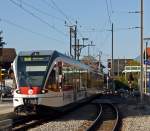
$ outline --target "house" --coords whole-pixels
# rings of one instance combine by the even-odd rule
[[[122,73],[125,69],[126,66],[131,66],[140,64],[133,59],[115,59],[113,60],[114,66],[114,76],[117,76],[118,74],[118,76],[122,74]],[[106,60],[108,61],[108,69],[111,74],[112,70],[111,59]]]
[[[11,66],[11,64],[14,60],[16,56],[16,50],[13,48],[1,48],[0,51],[1,56],[0,61],[0,66],[3,68],[1,69],[5,69],[8,70]]]

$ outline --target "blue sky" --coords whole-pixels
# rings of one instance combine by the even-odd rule
[[[107,58],[111,58],[111,32],[109,31],[111,28],[110,19],[114,24],[114,57],[117,58],[134,58],[140,54],[140,29],[128,29],[126,28],[139,27],[140,25],[140,14],[128,13],[130,11],[140,11],[140,0],[53,0],[0,0],[0,30],[3,30],[3,35],[4,39],[7,44],[5,47],[11,47],[16,48],[17,52],[24,50],[43,49],[48,49],[57,50],[61,52],[69,52],[69,28],[65,25],[65,21],[67,21],[68,25],[74,24],[77,19],[78,23],[78,38],[86,37],[90,39],[85,44],[89,44],[91,40],[96,46],[90,48],[90,54],[97,56],[98,51],[102,51],[102,60],[106,61]],[[149,0],[144,0],[144,37],[149,37],[150,35],[149,30],[150,16],[149,14],[150,10],[149,6],[150,2]],[[45,14],[40,13],[28,6],[30,5],[35,8],[44,12]],[[87,48],[82,49],[82,56],[87,54]],[[29,14],[21,8],[23,8],[31,12]],[[17,7],[12,1],[13,1],[19,4]],[[53,1],[54,1],[57,7],[54,5]],[[33,15],[37,17],[36,19]]]

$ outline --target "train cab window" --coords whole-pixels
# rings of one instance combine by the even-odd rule
[[[18,76],[19,85],[20,87],[27,86],[35,86],[42,87],[43,81],[45,79],[45,75],[47,71],[48,61],[49,63],[49,57],[51,56],[38,56],[34,57],[36,56],[29,57],[31,56],[25,57],[27,56],[20,56],[18,59],[17,66],[18,64],[17,68],[18,72],[17,76]]]

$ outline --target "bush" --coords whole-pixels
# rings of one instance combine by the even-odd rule
[[[119,80],[115,80],[115,90],[118,90],[122,88],[126,90],[130,90],[129,89],[128,83],[123,82]]]

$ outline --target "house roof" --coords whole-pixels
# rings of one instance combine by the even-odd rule
[[[15,60],[16,54],[16,50],[13,48],[3,48],[2,55],[2,62],[13,62],[14,58]]]

